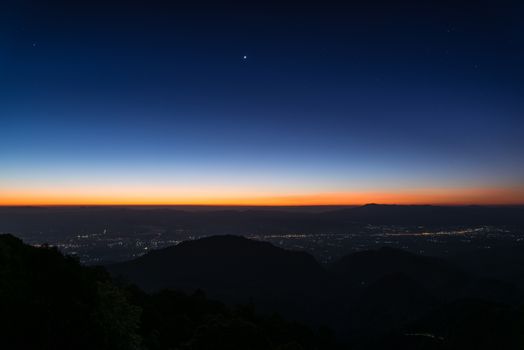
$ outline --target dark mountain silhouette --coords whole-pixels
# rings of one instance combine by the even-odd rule
[[[460,266],[466,271],[482,276],[486,278],[503,280],[517,285],[524,289],[524,247],[518,245],[509,247],[493,247],[489,249],[473,250],[463,252],[459,255],[451,257],[449,260]]]
[[[454,267],[439,259],[420,256],[397,249],[387,248],[358,252],[346,256],[329,266],[329,271],[338,284],[337,292],[339,296],[340,315],[346,328],[355,334],[380,333],[393,329],[418,318],[432,308],[441,303],[444,298],[456,297],[458,288],[464,288],[463,280],[466,276]]]
[[[423,256],[392,248],[383,248],[376,250],[364,251],[347,255],[329,266],[330,272],[338,284],[336,289],[339,294],[339,306],[343,306],[345,324],[355,333],[361,334],[391,331],[417,319],[436,307],[465,298],[477,298],[508,303],[519,303],[522,299],[522,291],[512,284],[497,280],[487,279],[466,272],[457,266],[439,258]]]
[[[3,349],[61,349],[142,350],[163,350],[174,349],[195,350],[212,349],[221,350],[334,349],[339,348],[327,330],[317,331],[297,322],[289,322],[277,315],[265,316],[256,313],[252,305],[243,305],[233,309],[219,302],[210,300],[201,292],[190,295],[177,291],[162,291],[156,294],[147,294],[135,287],[115,283],[103,269],[84,267],[72,258],[65,257],[55,249],[46,247],[36,248],[23,244],[20,240],[9,235],[0,235],[0,335]]]
[[[364,288],[390,275],[402,275],[412,280],[417,281],[423,288],[431,290],[441,295],[443,290],[455,287],[464,282],[467,275],[454,266],[438,258],[429,257],[418,255],[397,249],[389,248],[380,248],[382,249],[358,252],[348,255],[340,259],[329,267],[330,271],[337,279],[341,281],[346,288]]]
[[[514,285],[494,280],[487,280],[465,272],[454,265],[438,258],[422,256],[396,249],[386,248],[349,254],[326,268],[320,265],[309,254],[281,249],[266,243],[233,236],[214,236],[181,244],[177,246],[152,252],[142,257],[129,262],[110,265],[109,269],[114,275],[123,276],[145,289],[151,291],[167,288],[191,291],[202,289],[214,297],[227,302],[241,302],[252,301],[264,311],[280,311],[289,317],[319,324],[328,324],[344,337],[351,337],[357,334],[383,334],[401,329],[403,325],[413,322],[437,307],[464,298],[472,297],[513,303],[523,294]]]
[[[426,225],[424,226],[439,225],[524,225],[524,208],[520,207],[467,206],[444,206],[422,205],[391,205],[369,204],[360,207],[336,210],[328,213],[323,214],[324,218],[336,221],[344,221],[377,224]]]
[[[147,291],[157,291],[165,288],[169,288],[191,292],[200,289],[204,290],[209,296],[228,302],[254,302],[258,307],[272,311],[277,310],[306,318],[311,304],[310,299],[319,299],[322,289],[328,288],[328,276],[323,267],[309,254],[302,252],[289,251],[276,247],[269,243],[256,241],[237,236],[214,236],[193,241],[188,241],[172,247],[155,251],[132,261],[111,265],[107,267],[115,276],[123,276]]]
[[[343,325],[344,324],[347,332],[361,336],[368,335],[384,334],[400,328],[405,324],[416,320],[441,303],[438,298],[420,282],[400,273],[385,276],[373,282],[362,290],[359,296],[346,306]]]
[[[521,349],[523,344],[524,311],[518,304],[496,302],[501,290],[500,282],[484,280],[445,261],[388,248],[352,254],[325,269],[306,253],[286,251],[266,243],[230,236],[210,237],[154,252],[130,262],[111,266],[113,274],[126,273],[128,277],[152,290],[165,286],[186,289],[206,288],[230,301],[249,300],[250,304],[233,307],[207,299],[201,291],[189,294],[173,289],[147,293],[121,281],[117,283],[101,268],[84,267],[72,258],[65,257],[53,248],[28,246],[12,236],[0,234],[0,334],[3,344],[9,348],[88,349],[262,349],[339,349],[328,331],[315,331],[297,322],[289,322],[276,315],[254,313],[254,306],[271,307],[289,313],[300,309],[308,312],[294,313],[293,317],[310,323],[328,323],[355,349],[427,348],[432,349]]]

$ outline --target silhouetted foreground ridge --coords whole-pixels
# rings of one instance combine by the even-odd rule
[[[309,254],[278,248],[269,243],[256,241],[237,236],[214,236],[193,241],[186,241],[176,246],[154,251],[140,258],[127,262],[108,266],[109,270],[116,275],[123,275],[131,281],[147,291],[156,291],[163,288],[172,288],[189,291],[201,289],[211,296],[235,302],[261,302],[280,299],[299,299],[305,296],[314,297],[319,287],[325,285],[328,276],[323,267]]]
[[[214,297],[227,302],[252,302],[265,312],[281,312],[287,317],[315,325],[329,325],[341,339],[351,344],[352,348],[389,348],[389,341],[404,346],[429,346],[440,349],[485,349],[503,346],[508,349],[519,348],[523,344],[518,327],[524,327],[521,306],[524,294],[520,288],[509,281],[485,278],[441,259],[422,256],[396,249],[387,248],[350,254],[329,266],[323,268],[309,254],[285,250],[266,243],[233,236],[213,236],[154,251],[132,261],[107,266],[113,274],[123,277],[149,291],[170,288],[189,292],[202,289]],[[472,324],[480,330],[496,325],[495,330],[472,337]],[[468,342],[478,344],[469,348]]]
[[[276,315],[264,317],[257,315],[251,306],[227,307],[219,302],[208,300],[201,292],[191,295],[173,291],[163,291],[153,295],[146,294],[134,287],[118,287],[103,269],[83,267],[71,258],[64,257],[54,248],[35,248],[24,244],[18,239],[9,235],[0,235],[0,334],[2,349],[152,349],[239,349],[329,349],[335,347],[328,332],[318,333],[301,324],[288,322]]]
[[[133,286],[116,281],[102,268],[83,267],[75,260],[64,256],[55,249],[30,247],[11,235],[0,235],[0,335],[5,349],[168,349],[194,350],[221,349],[258,349],[262,350],[307,349],[523,349],[524,345],[524,312],[522,308],[522,290],[513,283],[514,273],[506,280],[487,279],[442,260],[386,248],[352,254],[327,267],[320,266],[309,254],[284,250],[265,243],[232,236],[211,237],[152,252],[134,261],[110,266],[112,272],[148,289],[150,295]],[[342,345],[336,343],[328,330],[318,324],[326,324],[334,329]],[[207,299],[200,288],[224,300],[227,304]],[[272,311],[280,311],[288,317],[308,324],[286,321]]]

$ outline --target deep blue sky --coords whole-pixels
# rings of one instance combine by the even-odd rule
[[[191,6],[157,1],[3,1],[1,6],[0,37],[0,190],[11,200],[24,197],[20,193],[31,191],[50,202],[67,201],[62,197],[52,198],[54,192],[78,196],[92,188],[115,189],[115,199],[125,191],[137,190],[134,201],[167,190],[164,200],[179,203],[199,192],[199,198],[235,198],[313,195],[331,193],[422,191],[444,189],[493,189],[524,194],[524,6],[522,2],[358,1],[343,5],[328,1],[309,5],[302,2],[271,1],[235,2],[191,2]],[[460,202],[460,191],[449,202]]]

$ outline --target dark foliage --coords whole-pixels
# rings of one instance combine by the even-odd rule
[[[27,246],[11,235],[1,235],[0,240],[0,335],[3,347],[13,349],[151,349],[196,349],[331,349],[336,348],[333,338],[328,331],[314,331],[301,324],[285,321],[277,315],[263,316],[257,314],[252,306],[247,306],[232,308],[206,298],[202,291],[189,295],[179,292],[165,290],[153,295],[147,294],[135,287],[115,283],[103,269],[82,267],[76,260],[64,256],[55,249],[46,247],[38,248]]]
[[[2,341],[9,349],[139,349],[140,338],[137,332],[141,309],[128,303],[121,291],[112,284],[107,273],[100,269],[82,267],[75,260],[63,256],[54,248],[36,248],[25,245],[18,239],[8,235],[2,235],[0,239],[0,306]]]
[[[438,350],[501,349],[515,350],[524,348],[524,310],[517,305],[478,299],[440,297],[433,290],[454,290],[459,275],[464,280],[472,279],[441,260],[415,256],[398,251],[385,250],[365,253],[343,259],[327,273],[347,282],[334,285],[354,303],[349,306],[336,294],[329,301],[320,299],[317,306],[337,307],[343,317],[333,318],[343,332],[349,332],[344,347],[336,343],[331,332],[325,328],[313,329],[301,323],[288,321],[276,314],[257,313],[253,304],[233,306],[209,299],[200,290],[189,294],[174,290],[164,290],[149,294],[132,285],[112,279],[104,269],[84,267],[72,258],[65,257],[54,248],[29,246],[11,235],[1,235],[0,240],[0,335],[4,349],[123,349],[152,350],[174,349],[185,350],[303,350],[348,348],[372,350],[393,349],[434,349]],[[273,257],[284,253],[264,244],[260,248],[263,255],[270,251]],[[300,254],[297,261],[310,261]],[[226,238],[242,245],[244,241]],[[188,247],[196,254],[194,244]],[[436,277],[428,279],[427,273]]]

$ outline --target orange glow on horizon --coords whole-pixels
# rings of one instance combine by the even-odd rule
[[[192,205],[287,206],[328,205],[362,205],[368,203],[397,204],[478,205],[519,205],[524,204],[524,188],[455,188],[413,189],[390,191],[362,191],[302,194],[289,194],[267,193],[252,191],[248,192],[221,190],[201,190],[192,192],[189,190],[179,191],[171,189],[149,188],[103,188],[78,190],[74,189],[4,189],[0,188],[0,205],[7,206],[38,205]]]

